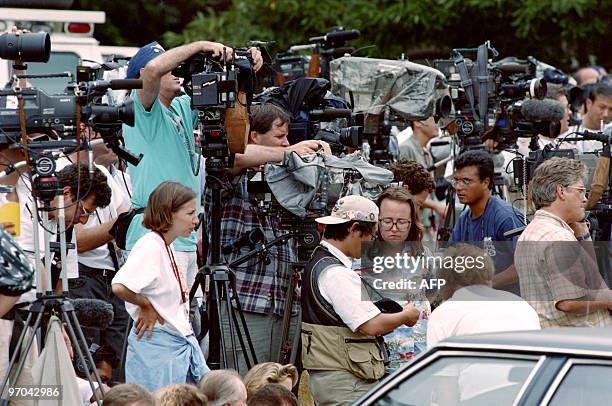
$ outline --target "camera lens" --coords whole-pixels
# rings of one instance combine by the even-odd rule
[[[547,89],[546,81],[542,79],[534,79],[530,81],[530,87],[529,92],[531,97],[538,100],[542,100],[546,97]]]
[[[18,35],[13,33],[6,33],[0,36],[0,58],[11,60],[20,60],[24,62],[48,62],[50,55],[50,49],[51,45],[49,33],[26,33]]]
[[[446,95],[440,98],[436,102],[436,109],[435,116],[438,118],[446,118],[450,116],[452,108],[452,100],[450,96]]]

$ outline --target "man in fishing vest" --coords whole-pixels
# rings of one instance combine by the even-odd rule
[[[330,216],[318,218],[317,222],[326,225],[322,241],[305,267],[302,289],[302,363],[310,375],[310,388],[317,405],[341,405],[353,402],[370,389],[382,377],[384,370],[382,349],[377,338],[403,324],[411,326],[418,320],[419,312],[411,303],[398,313],[382,314],[362,290],[362,283],[358,274],[351,269],[351,258],[361,258],[361,242],[373,240],[376,235],[379,211],[373,202],[363,196],[347,196],[339,199]]]

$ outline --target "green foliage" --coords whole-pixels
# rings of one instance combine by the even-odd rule
[[[364,52],[370,56],[394,58],[405,52],[412,60],[447,56],[450,49],[456,47],[475,47],[489,38],[503,56],[511,55],[525,57],[529,55],[566,69],[573,63],[586,64],[593,55],[601,64],[610,64],[610,22],[612,18],[612,0],[224,0],[127,1],[109,0],[102,2],[91,0],[76,0],[82,8],[99,9],[103,6],[111,23],[100,33],[119,44],[143,44],[159,37],[163,33],[164,46],[175,46],[198,39],[212,40],[235,46],[243,46],[250,39],[277,41],[272,53],[286,50],[290,45],[306,43],[309,37],[323,34],[335,25],[359,29],[363,36],[350,44],[356,47],[375,45]]]

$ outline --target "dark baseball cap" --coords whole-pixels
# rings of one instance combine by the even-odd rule
[[[151,60],[165,52],[164,48],[158,43],[159,42],[154,41],[142,47],[130,60],[128,64],[127,73],[127,79],[134,79],[140,77],[140,70],[146,66]]]

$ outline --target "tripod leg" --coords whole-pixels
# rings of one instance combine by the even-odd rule
[[[72,311],[68,312],[62,308],[62,312],[68,331],[71,341],[76,343],[75,348],[80,362],[85,365],[93,371],[96,381],[103,396],[104,396],[104,391],[102,387],[102,383],[91,355],[87,349],[87,343],[80,327],[76,314]],[[97,403],[100,406],[102,403],[97,393],[90,376],[86,376]],[[80,345],[83,345],[87,358],[83,355]],[[81,341],[79,342],[75,334],[75,330],[77,332]]]
[[[32,333],[28,339],[26,343],[26,348],[20,361],[19,365],[15,374],[15,380],[19,379],[25,364],[27,356],[33,344],[33,341],[36,335],[35,332],[39,329],[42,319],[44,312],[39,312],[36,320],[32,329]],[[13,359],[20,351],[19,346],[13,355]],[[22,333],[25,334],[27,330],[27,324]],[[6,379],[8,379],[8,374],[10,374],[10,365],[8,370]]]
[[[122,351],[119,365],[121,381],[125,381],[125,364],[127,352],[128,341],[128,337],[131,330],[133,326],[133,321],[131,317],[129,317],[122,346]]]
[[[247,371],[251,369],[253,365],[252,365],[249,357],[247,352],[244,340],[242,336],[242,332],[236,316],[236,312],[232,308],[231,316],[233,324],[239,340],[240,346],[244,356],[245,362],[247,367]],[[246,332],[246,326],[243,326]]]
[[[14,352],[11,358],[0,388],[0,398],[4,393],[5,389],[8,383],[9,378],[11,374],[11,371],[17,361],[17,358],[21,352],[21,348],[26,335],[34,313],[29,313],[25,323],[25,326],[20,335]],[[22,363],[25,359],[27,355],[32,344],[33,340],[36,335],[34,330],[29,338],[25,353],[23,355],[23,359],[20,359],[20,367],[23,368]],[[38,314],[35,325],[39,325],[42,317],[42,313]],[[18,369],[20,373],[15,375],[17,380],[22,369]]]
[[[239,316],[241,320],[241,323],[244,329],[246,338],[254,365],[258,364],[258,362],[254,347],[248,328],[242,309],[237,292],[235,281],[232,281],[232,288],[234,293],[233,297],[232,297],[236,304],[236,308],[238,312]],[[249,359],[248,358],[245,351],[245,359]]]
[[[198,288],[203,283],[204,279],[203,275],[198,271],[194,280],[194,282],[189,293],[189,299],[190,303],[193,301]],[[204,292],[204,289],[202,289],[202,292]]]
[[[239,370],[238,366],[238,362],[237,351],[235,343],[234,330],[231,319],[233,311],[229,297],[229,286],[228,281],[224,281],[223,285],[219,284],[218,287],[217,292],[222,291],[219,288],[223,287],[225,290],[226,298],[225,302],[227,309],[227,313],[229,330],[231,346],[231,352],[232,350],[234,368],[237,372]],[[227,353],[227,349],[223,332],[221,332],[221,349],[224,355]],[[224,365],[227,369],[227,361],[226,356],[224,356]],[[218,306],[220,310],[220,302]]]

